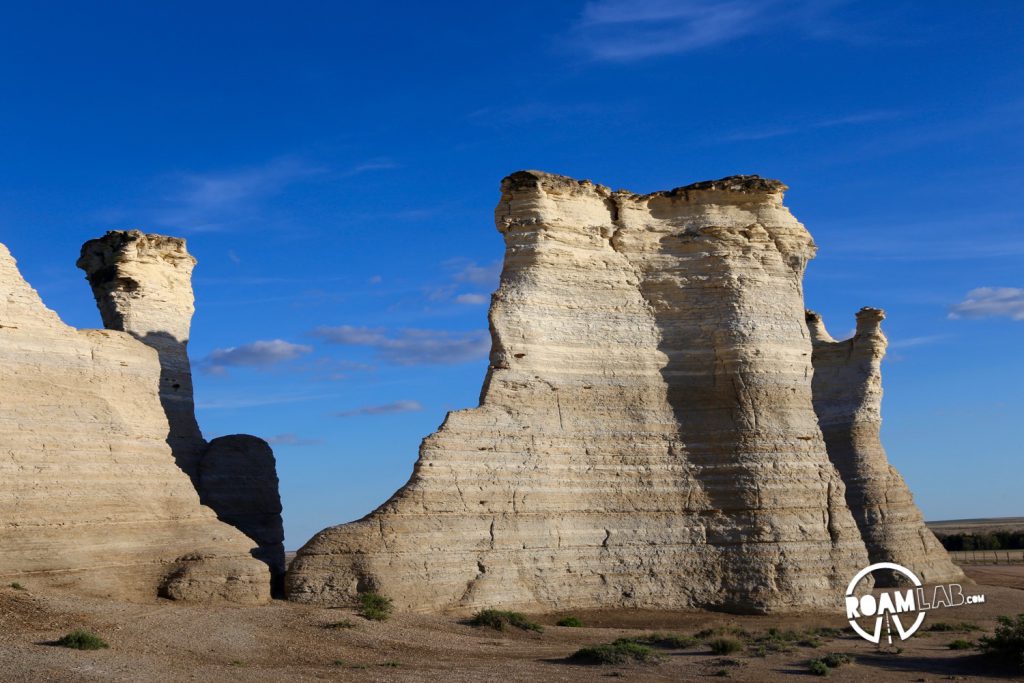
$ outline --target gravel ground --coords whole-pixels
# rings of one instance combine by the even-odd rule
[[[854,662],[831,671],[829,680],[871,682],[941,680],[1008,680],[1008,673],[988,668],[974,650],[950,651],[946,644],[958,638],[976,639],[981,633],[921,632],[902,644],[902,652],[887,651],[853,636],[842,615],[739,616],[705,612],[618,611],[576,613],[586,628],[554,627],[559,614],[536,617],[545,627],[544,633],[476,628],[450,616],[400,614],[385,622],[366,621],[350,610],[326,609],[280,602],[264,607],[197,607],[163,601],[137,604],[82,598],[47,590],[37,590],[27,581],[24,590],[0,587],[0,681],[277,681],[350,680],[367,681],[591,681],[612,677],[641,681],[692,681],[718,675],[740,681],[808,680],[807,661],[832,652],[847,653]],[[714,656],[703,641],[687,649],[663,650],[661,663],[586,667],[566,659],[579,647],[652,632],[691,634],[707,628],[742,629],[756,636],[772,628],[801,630],[824,627],[843,628],[842,636],[823,639],[819,648],[795,645],[791,651],[758,656],[754,644],[726,657]],[[1024,567],[969,567],[979,584],[966,592],[984,592],[987,603],[929,614],[925,623],[967,621],[991,632],[997,615],[1024,613]],[[111,644],[105,651],[76,651],[49,644],[75,628],[91,629]],[[344,619],[351,622],[350,628],[325,628]]]

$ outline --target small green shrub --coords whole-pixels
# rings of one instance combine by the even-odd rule
[[[820,659],[809,660],[808,667],[808,671],[812,674],[819,676],[827,676],[829,673],[829,667],[825,662]]]
[[[700,640],[704,640],[711,637],[717,633],[717,631],[713,629],[704,629],[698,632],[693,636]]]
[[[77,629],[67,634],[58,640],[56,644],[62,647],[81,650],[96,650],[109,648],[109,645],[99,636],[89,631],[82,629]]]
[[[578,628],[583,626],[583,622],[579,618],[572,616],[567,616],[557,621],[556,624],[557,626]]]
[[[363,617],[369,620],[384,621],[390,617],[393,608],[391,599],[372,591],[364,593],[359,596],[360,605],[359,610],[359,614]]]
[[[384,667],[393,668],[397,668],[401,666],[400,662],[394,661],[384,661],[380,666]]]
[[[696,638],[683,635],[654,633],[654,634],[619,639],[614,642],[630,642],[657,648],[666,649],[683,649],[691,647],[698,642]]]
[[[717,655],[723,655],[735,653],[742,648],[742,644],[733,638],[721,637],[709,641],[708,644],[712,652]]]
[[[729,671],[726,669],[717,669],[719,670],[715,671],[713,675],[716,677],[729,677]]]
[[[651,647],[624,639],[620,639],[612,643],[592,646],[583,648],[575,652],[569,659],[582,663],[602,665],[622,664],[632,662],[654,663],[661,659]]]
[[[811,636],[809,637],[804,637],[797,641],[797,645],[802,647],[817,648],[822,645],[821,641],[815,637]]]
[[[979,645],[987,657],[1024,670],[1024,614],[1019,614],[1016,618],[1005,616],[998,617],[999,624],[996,628],[993,636],[979,638]]]
[[[478,612],[470,619],[469,623],[474,626],[482,627],[483,626],[490,627],[496,630],[503,630],[507,625],[527,631],[543,632],[543,626],[529,620],[526,616],[518,612],[486,609]]]
[[[820,659],[830,668],[837,668],[845,664],[850,663],[851,659],[847,655],[839,653],[831,653]]]
[[[347,619],[336,622],[328,623],[323,625],[323,628],[328,629],[348,629],[355,628],[356,624],[350,620]]]
[[[935,632],[967,632],[980,630],[980,627],[966,622],[953,623],[943,622],[937,622],[931,625],[925,630]]]
[[[9,584],[11,589],[20,590],[25,590],[25,588],[21,583],[17,582],[13,582]]]
[[[970,649],[974,647],[973,643],[965,639],[960,638],[953,641],[948,644],[948,648],[952,650],[965,650]]]

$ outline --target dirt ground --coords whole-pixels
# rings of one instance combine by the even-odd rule
[[[855,681],[1024,680],[991,668],[974,650],[952,651],[946,645],[957,638],[976,639],[982,632],[927,632],[928,625],[938,622],[969,622],[991,633],[997,615],[1024,613],[1024,566],[967,567],[979,585],[964,592],[986,594],[985,604],[929,612],[922,631],[901,644],[903,651],[878,647],[853,635],[842,614],[794,616],[738,616],[715,613],[624,611],[573,614],[584,622],[584,629],[553,626],[560,614],[535,618],[546,627],[542,634],[471,627],[455,617],[398,614],[386,622],[368,622],[349,610],[325,609],[279,602],[263,607],[197,607],[165,602],[134,604],[87,599],[35,589],[27,582],[23,590],[0,587],[0,681],[422,681],[591,681],[613,678],[637,681],[695,681],[719,676],[738,681],[817,680],[808,673],[807,661],[833,652],[849,654],[853,662],[831,671],[827,681]],[[704,642],[681,650],[663,650],[661,663],[587,667],[567,658],[580,647],[653,632],[691,634],[707,628],[742,629],[757,637],[771,628],[800,630],[821,627],[842,628],[840,637],[822,639],[820,647],[794,645],[790,651],[757,656],[754,644],[728,657],[713,656]],[[80,651],[53,646],[49,643],[75,628],[92,629],[111,644],[108,650]],[[345,620],[352,622],[349,628],[324,627]]]

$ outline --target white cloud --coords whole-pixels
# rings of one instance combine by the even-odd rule
[[[266,368],[282,362],[295,359],[313,351],[311,346],[291,343],[280,339],[258,341],[236,347],[231,347],[215,349],[204,359],[199,364],[206,372],[214,374],[225,374],[228,367],[245,367]]]
[[[948,317],[952,319],[995,317],[1007,317],[1013,320],[1020,321],[1024,320],[1024,289],[1009,287],[981,287],[969,291],[963,301],[951,307]]]
[[[323,443],[323,439],[308,439],[300,437],[293,433],[284,433],[266,438],[267,443],[276,446],[297,446],[297,447],[318,445]]]
[[[243,221],[257,216],[264,202],[280,193],[288,186],[324,172],[326,169],[295,158],[286,157],[272,160],[262,165],[227,171],[182,174],[164,181],[175,187],[165,198],[163,206],[157,209],[153,218],[160,226],[193,233],[227,230]]]
[[[488,303],[489,299],[487,295],[475,293],[459,294],[455,299],[455,302],[459,304],[470,305],[480,305]]]
[[[353,166],[343,173],[342,176],[349,177],[362,174],[368,172],[382,170],[389,170],[399,168],[399,165],[387,157],[378,157]]]
[[[354,409],[335,413],[339,417],[346,417],[370,415],[380,415],[422,411],[423,407],[418,401],[412,400],[400,400],[388,404],[365,406]]]
[[[447,267],[458,268],[452,277],[456,282],[467,283],[496,288],[501,274],[503,263],[500,259],[481,266],[474,261],[468,261],[461,259],[456,259],[446,262]]]
[[[730,42],[753,35],[785,30],[810,37],[852,40],[856,37],[849,26],[837,27],[827,14],[846,2],[814,0],[637,0],[594,0],[586,4],[567,41],[592,60],[625,62],[665,55],[685,53]]]
[[[489,334],[483,331],[457,332],[408,328],[390,332],[383,328],[373,328],[344,325],[333,327],[319,327],[312,332],[313,336],[334,344],[362,346],[373,348],[382,360],[399,365],[454,364],[486,358],[490,347]]]

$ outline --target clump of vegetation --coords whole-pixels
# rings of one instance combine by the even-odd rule
[[[978,534],[968,533],[948,534],[935,534],[947,551],[993,550],[1018,549],[1024,548],[1024,529],[1015,531],[999,531]]]
[[[657,648],[666,649],[684,649],[692,646],[698,642],[696,638],[684,635],[653,633],[654,634],[619,639],[614,642],[630,642]]]
[[[371,591],[363,593],[359,596],[360,605],[359,610],[359,614],[363,617],[369,620],[384,621],[390,617],[393,608],[391,599]]]
[[[640,644],[627,639],[620,639],[612,643],[596,645],[583,648],[575,652],[570,658],[575,661],[588,664],[605,665],[623,664],[632,662],[653,663],[660,661],[659,657],[650,646]]]
[[[1011,665],[1024,670],[1024,614],[1020,614],[1015,617],[1002,616],[998,617],[999,624],[991,637],[983,637],[979,639],[979,645],[987,657],[1005,664]]]
[[[965,650],[970,649],[974,647],[973,643],[965,639],[960,638],[953,641],[948,644],[948,648],[952,650]]]
[[[713,654],[722,655],[731,654],[738,651],[742,648],[742,643],[733,638],[724,637],[720,637],[707,642]]]
[[[953,623],[943,622],[937,622],[932,624],[925,630],[933,632],[967,632],[980,630],[980,627],[966,622]]]
[[[396,668],[401,666],[400,662],[390,660],[384,662],[380,664],[381,667]]]
[[[716,677],[729,677],[729,674],[730,675],[728,670],[723,668],[724,669],[719,669],[712,674]]]
[[[820,659],[830,668],[838,668],[843,665],[851,662],[850,657],[844,654],[838,653],[831,653]]]
[[[717,635],[718,631],[714,629],[704,629],[694,634],[695,639],[704,640],[712,636]]]
[[[556,624],[557,626],[568,627],[572,627],[576,628],[583,627],[583,622],[578,618],[574,616],[567,616],[557,621]]]
[[[829,674],[830,670],[829,666],[821,659],[814,659],[809,661],[808,666],[808,671],[812,674],[819,676],[826,676]]]
[[[352,621],[348,619],[335,622],[331,622],[323,625],[323,628],[328,629],[348,629],[355,628],[356,624]]]
[[[474,626],[486,626],[502,631],[507,625],[527,631],[543,632],[542,626],[527,619],[525,615],[518,612],[486,609],[476,613],[468,622]]]
[[[82,629],[77,629],[65,635],[56,641],[56,645],[68,648],[82,650],[97,650],[109,648],[109,645],[99,636],[89,631]]]
[[[13,582],[9,584],[10,588],[17,590],[25,590],[25,588],[21,583],[17,582]]]

